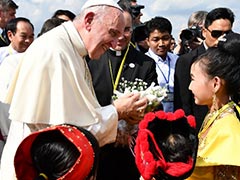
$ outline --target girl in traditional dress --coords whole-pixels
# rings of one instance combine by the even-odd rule
[[[240,109],[238,105],[239,100],[232,97],[237,97],[240,89],[240,35],[235,33],[231,33],[219,39],[218,47],[208,49],[206,53],[198,57],[191,67],[191,82],[188,88],[193,92],[196,104],[201,105],[206,105],[209,107],[209,111],[205,118],[199,133],[199,142],[196,166],[193,173],[189,179],[190,180],[201,180],[205,179],[210,180],[235,180],[240,179],[240,157],[239,153],[240,143],[240,120],[239,115]]]

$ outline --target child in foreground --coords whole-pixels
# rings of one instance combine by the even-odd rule
[[[136,156],[136,163],[139,170],[141,174],[141,179],[146,180],[182,180],[190,176],[194,168],[196,156],[198,141],[195,127],[196,125],[195,118],[192,116],[186,116],[183,110],[179,109],[173,113],[169,112],[167,113],[163,111],[151,112],[145,115],[144,119],[140,123],[134,151]]]

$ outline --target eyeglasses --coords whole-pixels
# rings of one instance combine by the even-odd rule
[[[218,38],[224,34],[227,34],[232,32],[232,30],[225,31],[217,30],[212,30],[212,31],[207,28],[206,29],[212,34],[210,35],[214,38]]]

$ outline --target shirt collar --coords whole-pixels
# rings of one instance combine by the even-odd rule
[[[16,51],[13,47],[11,43],[10,44],[9,46],[8,44],[8,50],[10,55],[20,53]]]
[[[170,60],[169,55],[169,53],[167,53],[166,60],[164,60],[159,56],[156,54],[149,48],[148,52],[145,54],[149,55],[153,60],[154,58],[154,60],[157,64],[159,61],[162,62],[168,62],[166,61]]]
[[[117,57],[121,57],[124,56],[125,52],[127,51],[129,43],[125,48],[124,50],[118,51],[112,48],[111,47],[108,51],[112,54]],[[131,45],[130,44],[130,46],[131,46]],[[130,47],[129,46],[129,48],[130,48]]]
[[[209,48],[206,43],[204,39],[203,44],[205,49],[207,50]]]
[[[114,48],[110,48],[109,51],[113,54],[115,55],[113,56],[117,56],[117,57],[122,55],[122,51],[118,51],[113,49]]]

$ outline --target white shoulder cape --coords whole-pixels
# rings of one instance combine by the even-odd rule
[[[87,54],[86,50],[78,33],[71,22],[67,22],[36,39],[25,53],[19,65],[7,96],[6,102],[11,103],[10,110],[10,119],[27,123],[42,124],[58,124],[67,123],[82,126],[88,126],[97,123],[101,117],[101,113],[99,111],[100,106],[91,90],[88,83],[91,84],[91,80],[87,79],[86,63],[83,57]]]

